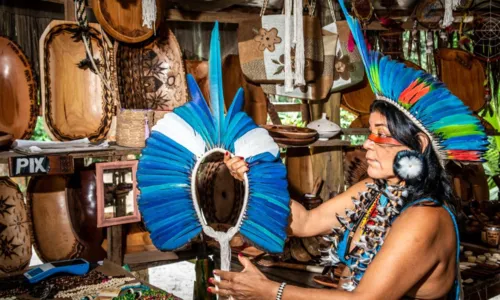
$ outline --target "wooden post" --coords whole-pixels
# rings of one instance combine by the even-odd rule
[[[124,246],[123,230],[122,225],[114,225],[116,226],[111,226],[107,228],[107,236],[108,242],[107,257],[110,261],[122,267],[123,263],[124,253],[123,248],[124,250],[123,244]]]
[[[75,9],[74,0],[65,0],[64,4],[64,8],[65,20],[70,21],[76,21],[75,13]]]
[[[323,200],[327,201],[338,193],[343,191],[344,187],[343,154],[342,147],[323,147],[319,148],[311,148],[313,171],[313,178],[321,177],[324,182],[320,195]],[[312,121],[319,119],[321,116],[322,112],[326,112],[330,120],[340,125],[340,109],[341,93],[333,93],[329,98],[327,102],[315,104],[311,105]]]

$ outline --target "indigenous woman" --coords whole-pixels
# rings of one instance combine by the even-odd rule
[[[324,262],[331,265],[346,264],[338,290],[300,288],[268,280],[246,257],[238,257],[245,268],[241,273],[214,271],[222,279],[209,288],[211,292],[239,299],[398,299],[404,298],[421,299],[459,299],[461,291],[458,263],[459,249],[459,238],[450,181],[444,169],[447,160],[470,161],[480,161],[487,144],[483,127],[463,103],[432,76],[421,71],[416,71],[366,48],[359,23],[347,14],[343,1],[340,2],[364,61],[367,77],[376,96],[369,119],[371,133],[363,146],[367,150],[368,174],[370,178],[351,187],[344,193],[307,212],[299,203],[292,201],[291,208],[292,216],[290,225],[291,233],[296,236],[305,237],[324,234],[326,239],[331,242],[331,247],[325,250]],[[226,157],[225,161],[233,176],[240,179],[248,169],[248,165],[242,159]]]

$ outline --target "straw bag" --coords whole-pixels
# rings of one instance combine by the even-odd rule
[[[336,26],[336,33],[337,31],[339,37],[335,53],[335,63],[333,83],[331,90],[331,92],[338,92],[342,90],[355,85],[363,81],[365,71],[364,70],[364,66],[359,52],[357,46],[349,52],[348,43],[351,32],[349,27],[346,21],[336,21],[332,0],[328,0],[331,14]],[[332,26],[331,30],[335,30]]]
[[[290,13],[275,15],[263,15],[266,8],[266,2],[264,2],[260,17],[241,22],[238,29],[238,47],[241,66],[243,72],[248,80],[258,83],[283,83],[285,80],[285,57],[285,45],[287,41],[285,33],[285,28],[286,14]],[[309,8],[310,16],[303,16],[303,26],[304,38],[303,42],[305,59],[304,72],[304,78],[306,82],[311,82],[318,78],[322,73],[324,55],[323,50],[320,21],[316,17],[312,16],[313,9]],[[291,48],[290,57],[295,61],[295,48]],[[294,24],[293,18],[289,17],[292,29]],[[288,41],[293,39],[293,33],[290,33]]]
[[[116,142],[119,146],[132,147],[145,147],[145,141],[148,137],[154,122],[154,111],[152,110],[120,109],[117,114],[117,123]]]

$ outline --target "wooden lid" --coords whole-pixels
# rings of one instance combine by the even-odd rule
[[[138,43],[146,40],[154,34],[154,30],[142,25],[143,24],[142,15],[142,0],[130,0],[126,1],[114,0],[92,0],[92,8],[97,19],[106,32],[119,41],[127,43]],[[157,10],[156,27],[157,29],[161,19],[160,1],[156,0]]]
[[[14,42],[5,37],[0,37],[0,132],[4,132],[12,135],[13,139],[29,139],[36,125],[36,120],[38,113],[38,108],[36,98],[36,94],[37,88],[33,70],[26,56],[18,45]]]

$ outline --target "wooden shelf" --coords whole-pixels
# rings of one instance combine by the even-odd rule
[[[331,140],[323,141],[318,140],[315,142],[311,144],[307,145],[289,145],[278,143],[278,145],[282,148],[287,148],[308,147],[337,147],[350,146],[351,144],[350,140],[332,139]]]
[[[140,154],[142,149],[143,148],[135,148],[125,147],[115,145],[107,147],[101,150],[87,151],[70,152],[62,153],[52,153],[48,154],[36,153],[27,155],[13,151],[8,151],[0,152],[0,163],[7,163],[10,158],[18,157],[41,156],[66,156],[74,158],[78,158],[93,157],[97,158],[114,157],[127,155],[132,154]]]

